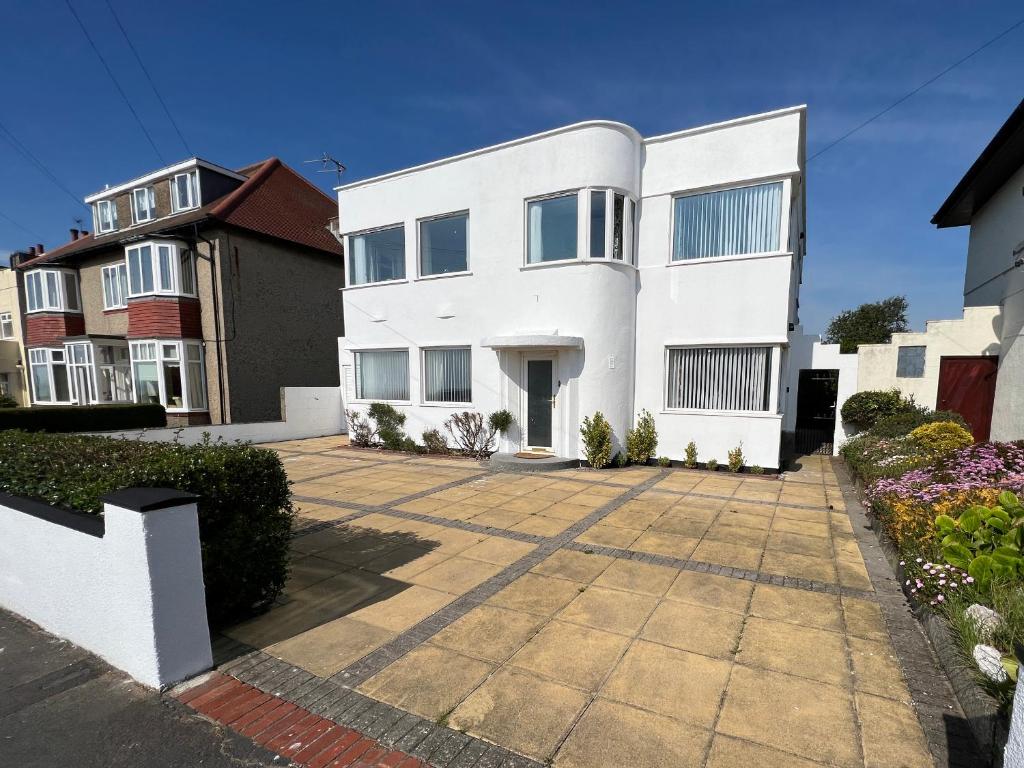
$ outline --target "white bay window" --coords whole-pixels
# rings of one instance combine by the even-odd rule
[[[77,273],[71,270],[59,269],[38,269],[25,274],[26,307],[28,312],[54,311],[59,312],[80,312],[81,308]]]
[[[150,295],[176,295],[195,296],[195,260],[193,251],[182,244],[171,241],[147,241],[126,248],[127,282],[127,296],[132,297]]]
[[[207,410],[206,382],[201,341],[153,340],[131,343],[131,362],[137,403],[159,403],[172,412]]]
[[[32,402],[40,404],[72,404],[72,393],[64,348],[36,348],[29,350],[29,359],[32,388]]]

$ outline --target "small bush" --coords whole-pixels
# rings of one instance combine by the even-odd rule
[[[923,408],[915,408],[915,409],[879,418],[869,431],[872,435],[882,438],[893,438],[906,436],[917,427],[927,424],[938,422],[953,422],[969,430],[968,425],[961,415],[951,411],[933,411]]]
[[[488,424],[491,429],[496,432],[505,435],[508,431],[514,422],[514,417],[510,411],[503,409],[491,414],[488,419]]]
[[[758,465],[753,465],[749,467],[749,473],[755,475],[764,475],[764,468]]]
[[[961,426],[952,422],[936,422],[929,424],[925,424],[914,429],[909,436],[919,447],[931,456],[939,456],[961,448],[964,448],[974,443],[972,434]]]
[[[166,427],[166,417],[164,407],[158,404],[112,404],[89,406],[48,406],[0,408],[0,430],[17,429],[32,432],[56,432],[65,433],[124,430]]]
[[[692,440],[686,444],[686,457],[683,461],[683,466],[692,469],[697,466],[697,444]]]
[[[7,395],[0,395],[0,408],[15,408],[19,406],[18,402],[14,398]]]
[[[633,463],[646,464],[655,453],[658,442],[654,419],[650,412],[645,409],[638,414],[638,419],[635,427],[627,432],[626,447],[629,460]]]
[[[455,441],[458,448],[468,455],[477,458],[485,458],[493,453],[497,428],[489,423],[480,413],[466,411],[453,414],[444,424],[445,428]]]
[[[608,465],[611,457],[612,443],[612,431],[610,425],[601,412],[597,410],[593,417],[584,417],[581,429],[581,436],[583,440],[586,458],[591,467],[595,469],[600,469]]]
[[[348,408],[345,412],[350,443],[352,446],[365,448],[373,445],[377,436],[377,431],[372,424],[357,411]]]
[[[446,455],[452,453],[443,434],[438,429],[431,429],[422,432],[422,439],[425,447],[428,453]]]
[[[101,496],[111,491],[133,487],[163,487],[196,493],[208,616],[216,627],[250,614],[272,603],[280,594],[286,580],[293,511],[285,472],[277,453],[244,443],[204,442],[189,446],[177,443],[149,442],[92,436],[31,433],[10,430],[0,433],[0,491],[95,515],[102,512]]]
[[[728,451],[728,463],[727,461],[728,470],[733,473],[738,473],[742,469],[744,462],[744,457],[742,449],[742,441],[737,447]]]
[[[629,461],[627,455],[623,452],[618,452],[615,456],[612,461],[612,465],[617,468],[624,468],[629,465]]]
[[[714,458],[709,458],[705,463],[705,468],[709,471],[716,471],[718,466],[718,461]]]
[[[389,404],[376,402],[371,404],[368,410],[368,414],[376,423],[378,437],[385,448],[391,450],[409,450],[406,446],[406,437],[403,429],[406,419],[406,414],[399,411]]]
[[[662,456],[657,459],[658,466],[665,468],[671,467],[672,463],[671,458],[664,456]]]
[[[884,417],[917,409],[912,400],[906,400],[897,389],[882,391],[864,391],[856,393],[846,400],[841,409],[841,415],[843,422],[853,425],[861,429],[869,429],[880,419]]]

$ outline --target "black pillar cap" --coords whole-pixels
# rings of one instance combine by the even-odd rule
[[[138,512],[145,512],[183,505],[196,502],[200,497],[193,493],[167,488],[142,487],[140,488],[127,488],[108,493],[102,496],[101,500],[105,503]]]

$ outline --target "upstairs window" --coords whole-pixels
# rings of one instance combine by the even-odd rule
[[[770,406],[772,347],[703,347],[669,348],[667,354],[666,406],[670,409],[682,409],[724,411],[768,411]]]
[[[351,285],[355,285],[404,279],[406,275],[405,266],[405,235],[403,225],[361,234],[350,236],[349,279]]]
[[[173,212],[178,212],[197,207],[199,203],[197,175],[195,171],[175,175],[171,181],[171,199]]]
[[[154,188],[151,186],[132,190],[132,197],[133,217],[136,224],[150,221],[156,218],[156,212]]]
[[[67,270],[48,269],[30,271],[25,276],[26,305],[28,312],[50,311],[65,312],[78,312],[81,308],[78,286],[77,273]]]
[[[897,368],[896,375],[899,378],[924,378],[926,355],[926,346],[898,346]]]
[[[528,228],[527,263],[533,264],[577,258],[577,238],[578,194],[574,192],[569,194],[528,202],[527,210]]]
[[[590,258],[603,258],[605,254],[606,204],[606,191],[591,191],[590,216]]]
[[[780,245],[781,210],[783,186],[782,181],[675,198],[674,204],[674,229],[672,261],[680,261],[727,256],[778,252]]]
[[[96,217],[96,228],[99,233],[105,233],[114,231],[118,229],[117,208],[114,200],[103,200],[96,203],[95,211]]]
[[[122,262],[114,265],[102,267],[102,277],[104,300],[104,309],[121,309],[127,307],[128,289],[126,264]]]
[[[420,275],[426,276],[464,272],[468,270],[468,214],[462,213],[421,221],[419,227]]]
[[[154,294],[195,296],[195,264],[193,251],[179,244],[170,242],[151,241],[126,248],[127,278],[127,295],[131,297]]]
[[[0,338],[5,340],[14,338],[13,320],[13,316],[11,312],[0,313]]]

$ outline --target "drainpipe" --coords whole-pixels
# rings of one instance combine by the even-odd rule
[[[201,240],[207,244],[210,252],[210,256],[205,256],[200,253],[196,244],[195,251],[197,257],[205,259],[210,263],[211,273],[211,283],[213,302],[214,339],[217,365],[218,397],[220,412],[221,424],[229,423],[226,419],[224,396],[224,382],[221,349],[220,321],[217,265],[217,261],[214,257],[216,245],[211,241],[200,234],[197,223],[193,223],[194,238],[195,242]]]

